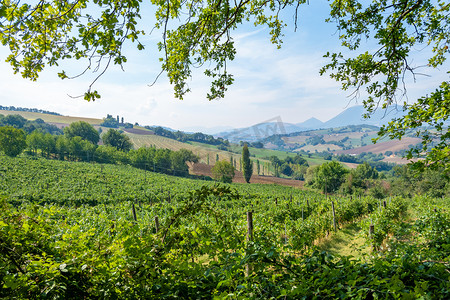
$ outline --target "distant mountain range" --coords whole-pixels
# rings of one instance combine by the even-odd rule
[[[350,107],[331,119],[325,122],[323,122],[313,117],[301,123],[293,123],[277,122],[261,123],[248,127],[219,132],[220,133],[212,134],[216,137],[221,137],[227,139],[231,142],[236,142],[243,141],[254,142],[275,134],[286,134],[316,129],[341,127],[351,125],[371,125],[379,127],[387,123],[392,119],[396,117],[400,117],[404,115],[403,108],[402,106],[398,106],[390,108],[387,110],[378,109],[373,113],[369,119],[364,119],[363,114],[367,112],[361,104],[356,106]]]

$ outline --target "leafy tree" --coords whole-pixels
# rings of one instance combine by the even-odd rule
[[[99,135],[98,131],[92,126],[88,123],[83,121],[80,121],[72,123],[68,127],[64,128],[64,133],[68,138],[72,138],[77,136],[92,143],[92,144],[96,144],[98,143],[100,138]]]
[[[76,136],[74,137],[69,139],[68,145],[68,149],[70,156],[71,154],[72,159],[83,161],[89,161],[93,160],[93,156],[95,152],[96,146],[90,142],[81,138],[80,136]]]
[[[308,169],[306,170],[305,179],[305,183],[310,186],[314,186],[318,170],[319,170],[319,165],[315,165],[308,167]]]
[[[154,158],[156,150],[155,148],[150,148],[142,147],[136,150],[131,150],[128,155],[130,159],[131,164],[135,167],[140,168],[146,170],[152,170],[157,171],[155,170],[156,166],[154,164]]]
[[[26,140],[26,136],[25,132],[21,129],[17,129],[11,126],[0,127],[0,151],[2,151],[9,156],[14,157],[20,154],[27,146]]]
[[[12,126],[12,127],[20,129],[24,127],[24,126],[27,122],[27,120],[23,117],[19,115],[11,114],[13,115],[8,115],[1,119],[1,123],[0,124],[4,126]]]
[[[332,162],[327,162],[318,167],[317,172],[314,179],[314,186],[319,189],[323,190],[325,192],[333,192],[337,191],[345,179],[345,175],[348,171],[337,161],[330,161]]]
[[[231,183],[233,178],[234,178],[235,174],[234,168],[232,164],[226,161],[219,161],[217,162],[216,162],[212,169],[213,178],[219,181],[226,183]]]
[[[102,140],[105,145],[108,145],[114,147],[118,150],[125,151],[125,152],[129,151],[132,147],[132,144],[129,137],[123,133],[118,130],[113,129],[109,129],[102,137]]]
[[[247,144],[245,143],[243,147],[242,154],[242,169],[244,178],[247,183],[250,183],[250,179],[252,175],[253,169],[253,164],[251,160],[250,159],[250,155]]]
[[[192,153],[194,152],[184,149],[180,149],[179,151],[175,151],[171,153],[171,160],[172,170],[173,170],[175,174],[173,175],[183,176],[187,176],[189,173],[189,169],[186,163],[187,162],[198,162],[198,158],[197,156]]]
[[[281,173],[287,176],[291,176],[293,173],[293,171],[291,167],[288,163],[283,163],[280,168]]]
[[[293,163],[295,164],[308,166],[308,164],[307,160],[302,157],[301,155],[297,154],[293,159]]]
[[[59,159],[64,160],[69,151],[69,140],[67,137],[63,136],[58,136],[55,143],[55,150],[58,155],[59,155]]]
[[[344,191],[348,193],[353,193],[357,190],[363,191],[368,189],[372,185],[373,181],[379,177],[379,174],[377,170],[366,162],[362,164],[358,165],[355,169],[351,170],[347,176]],[[378,191],[382,190],[380,185],[376,183],[374,189]]]
[[[126,152],[121,151],[114,147],[110,146],[99,146],[95,151],[94,156],[94,160],[97,162],[102,163],[106,163],[115,164],[120,163],[124,164],[129,162],[129,160]]]
[[[102,123],[99,125],[106,127],[114,128],[118,128],[119,126],[119,124],[116,118],[113,118],[111,114],[110,116],[109,113],[106,118],[104,118]]]
[[[49,133],[46,133],[44,136],[43,142],[44,142],[42,151],[43,150],[45,152],[47,157],[48,157],[52,154],[50,153],[55,153],[56,148],[56,144],[55,137]]]
[[[35,130],[31,133],[27,135],[26,140],[28,146],[36,155],[38,149],[43,149],[44,147],[44,141],[45,137],[43,132],[41,130],[37,129],[38,130]]]
[[[397,102],[405,99],[407,77],[416,78],[418,65],[431,69],[440,70],[450,52],[448,45],[450,38],[450,5],[445,1],[421,0],[387,1],[333,0],[330,4],[330,16],[326,21],[335,24],[345,53],[329,53],[325,55],[329,60],[319,74],[330,72],[330,76],[341,83],[344,90],[351,90],[353,95],[368,94],[362,101],[369,116],[379,105],[384,109]],[[86,61],[86,69],[81,74],[90,69],[106,68],[112,63],[121,66],[127,60],[122,50],[125,43],[135,43],[139,50],[145,49],[139,38],[145,33],[138,23],[142,1],[96,1],[82,0],[72,3],[60,1],[54,6],[54,1],[44,0],[33,4],[7,1],[2,4],[0,16],[0,40],[11,52],[7,59],[16,73],[20,72],[23,77],[35,80],[46,65],[53,66],[58,64],[60,60],[73,58]],[[197,1],[189,0],[173,5],[165,1],[153,1],[156,22],[155,27],[162,30],[162,38],[158,45],[161,55],[162,67],[174,88],[176,97],[182,98],[190,89],[186,82],[192,77],[192,68],[199,65],[208,66],[204,73],[212,79],[208,99],[222,98],[234,79],[227,69],[227,61],[235,59],[236,49],[233,39],[233,31],[249,20],[254,20],[254,26],[270,27],[270,40],[280,48],[285,25],[280,10],[293,10],[296,27],[299,6],[308,2],[303,0],[260,1],[254,0],[234,2],[226,1]],[[449,82],[445,81],[429,96],[425,96],[416,103],[409,106],[404,100],[406,115],[380,129],[379,137],[401,138],[410,129],[414,129],[423,139],[423,149],[410,150],[408,157],[418,156],[425,158],[414,163],[419,170],[442,167],[445,172],[450,172],[449,128],[444,125],[449,116]],[[94,100],[101,96],[92,87],[97,77],[84,94],[85,100]],[[367,48],[363,41],[368,40],[378,47]],[[432,126],[436,131],[423,131],[422,125]],[[64,70],[57,74],[63,79],[70,77]],[[93,56],[97,58],[97,67],[91,66]],[[422,51],[425,45],[429,45],[430,51]],[[185,22],[179,19],[183,14]]]
[[[168,173],[170,174],[172,169],[171,166],[171,153],[172,151],[168,149],[159,149],[155,151],[154,162],[156,169],[157,172],[164,173]]]

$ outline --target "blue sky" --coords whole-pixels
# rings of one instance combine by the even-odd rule
[[[209,87],[209,80],[199,72],[195,72],[189,84],[193,91],[181,101],[174,98],[172,88],[163,74],[154,86],[149,87],[160,71],[158,59],[161,55],[156,49],[156,43],[161,36],[156,33],[143,39],[146,51],[136,51],[133,46],[126,49],[127,62],[124,66],[125,72],[116,66],[111,67],[95,86],[102,96],[100,100],[90,102],[69,97],[83,94],[94,77],[90,75],[74,80],[60,80],[56,74],[61,68],[46,69],[36,83],[14,75],[8,64],[0,62],[0,81],[1,105],[11,105],[23,107],[34,107],[58,112],[65,115],[102,118],[109,114],[124,116],[126,121],[149,125],[167,126],[175,129],[192,130],[200,129],[207,132],[219,131],[224,128],[236,128],[249,126],[278,116],[285,122],[298,123],[313,117],[326,121],[344,110],[348,105],[361,104],[361,102],[350,101],[349,91],[341,91],[339,84],[328,77],[319,75],[319,69],[328,61],[322,57],[328,51],[341,51],[334,25],[325,23],[328,11],[327,1],[312,1],[309,5],[302,6],[299,13],[299,28],[294,32],[293,11],[283,12],[288,26],[285,30],[284,44],[280,50],[270,43],[267,29],[248,25],[242,27],[234,34],[237,50],[236,60],[228,64],[229,71],[235,75],[235,83],[229,88],[226,98],[210,102],[205,98]],[[428,71],[431,77],[419,77],[416,82],[408,87],[409,100],[431,92],[442,81],[449,78],[444,72]],[[80,68],[80,63],[62,63],[68,73],[74,75]],[[146,32],[150,32],[154,21],[144,16],[142,23]],[[0,56],[3,61],[7,54],[6,48],[0,48]],[[366,44],[367,49],[377,46]]]

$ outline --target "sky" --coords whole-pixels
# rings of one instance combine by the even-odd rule
[[[110,67],[105,75],[99,79],[94,88],[102,95],[101,99],[91,102],[72,97],[83,94],[96,74],[91,74],[72,80],[60,80],[56,74],[63,68],[70,74],[74,75],[81,70],[79,62],[63,62],[60,68],[46,68],[36,83],[22,78],[20,74],[13,74],[12,69],[4,60],[8,54],[6,47],[0,47],[0,105],[44,109],[72,116],[103,118],[108,114],[119,115],[129,122],[144,125],[159,125],[181,130],[213,133],[232,128],[241,128],[276,118],[289,123],[299,123],[313,117],[325,122],[340,113],[348,107],[362,102],[353,100],[349,96],[352,91],[342,91],[339,84],[327,76],[319,76],[319,69],[328,62],[323,56],[328,51],[346,51],[340,47],[335,25],[324,23],[328,13],[327,1],[312,1],[300,8],[297,31],[294,31],[293,10],[284,12],[284,18],[288,24],[281,50],[271,43],[267,28],[245,25],[233,34],[237,50],[236,59],[228,64],[228,70],[234,75],[235,83],[230,87],[224,99],[210,101],[206,99],[210,81],[197,70],[189,83],[192,90],[183,100],[174,99],[173,90],[164,73],[154,85],[150,86],[160,72],[159,54],[156,45],[160,38],[158,31],[141,39],[147,50],[138,52],[133,45],[125,49],[128,60],[123,71],[117,66]],[[430,92],[443,80],[448,80],[448,76],[439,71],[427,71],[428,76],[417,77],[415,84],[408,85],[408,98],[413,99]],[[150,7],[144,14],[141,24],[146,32],[150,32],[154,23]],[[366,48],[376,47],[367,43]]]

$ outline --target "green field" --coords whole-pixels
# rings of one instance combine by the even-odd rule
[[[26,120],[34,120],[40,118],[46,122],[57,123],[70,124],[77,121],[84,121],[92,125],[99,125],[103,121],[102,119],[90,118],[63,116],[49,114],[45,114],[33,112],[15,111],[10,111],[0,110],[0,114],[5,115],[9,115],[14,114],[23,116]]]
[[[213,182],[181,178],[140,170],[124,165],[109,165],[26,158],[10,158],[0,155],[0,244],[2,256],[0,263],[0,298],[9,299],[40,298],[59,299],[142,299],[205,298],[209,299],[330,298],[448,298],[450,294],[450,280],[448,261],[450,254],[450,216],[446,212],[450,207],[449,199],[420,197],[405,199],[397,197],[381,200],[369,197],[356,198],[327,196],[317,193],[288,187],[248,184],[217,185]],[[358,258],[341,257],[355,252]],[[252,212],[251,227],[248,212]],[[368,234],[372,224],[374,229],[372,234]],[[328,250],[335,255],[320,250]]]

